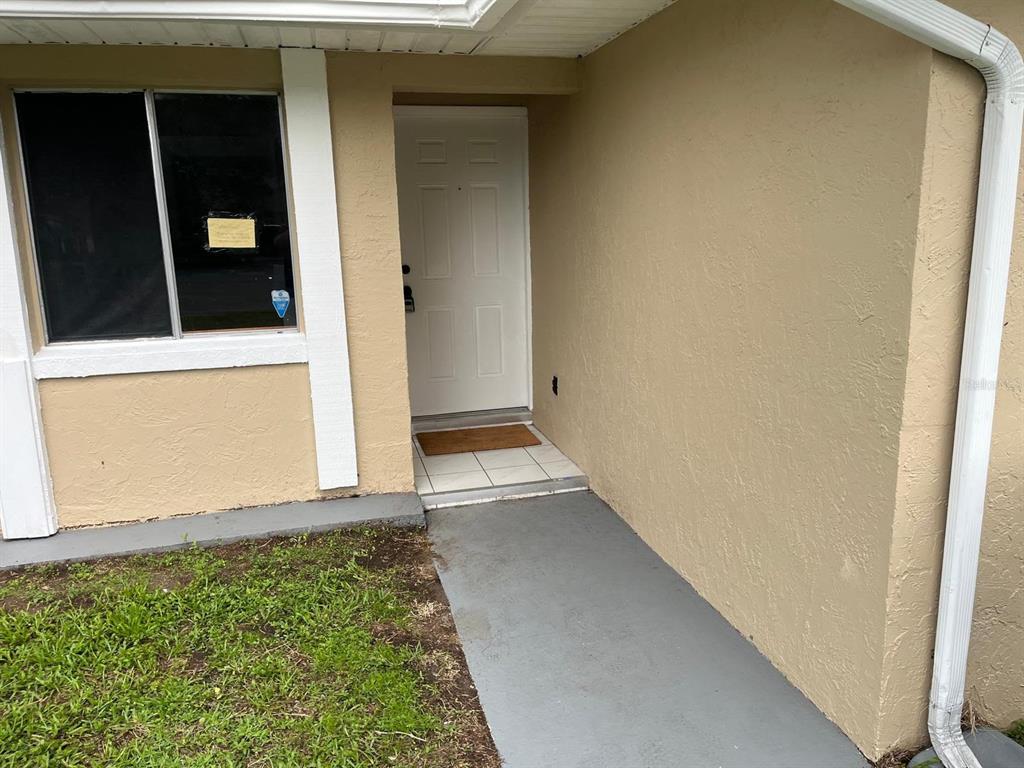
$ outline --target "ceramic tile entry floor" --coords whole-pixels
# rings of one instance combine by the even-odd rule
[[[421,495],[526,483],[582,476],[583,472],[536,428],[530,425],[529,429],[543,442],[537,446],[430,456],[424,456],[417,439],[413,437],[413,457],[416,491]]]

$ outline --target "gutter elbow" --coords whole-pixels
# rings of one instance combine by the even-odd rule
[[[985,78],[988,89],[988,98],[990,102],[1005,101],[1015,104],[1024,104],[1024,58],[1017,47],[1011,40],[994,28],[990,27],[977,57],[966,60],[978,69]]]
[[[955,713],[937,710],[933,708],[927,724],[932,745],[943,766],[950,768],[982,768],[979,761],[968,745],[962,731],[959,710]]]

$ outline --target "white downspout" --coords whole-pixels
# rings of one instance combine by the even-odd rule
[[[990,26],[933,0],[835,0],[841,4],[947,54],[957,57],[977,68],[987,81],[987,93],[979,186],[964,335],[937,624],[928,729],[936,752],[946,768],[982,768],[965,742],[960,723],[964,698],[966,669],[978,565],[1004,311],[1008,282],[1017,181],[1024,121],[1024,62],[1014,43]]]

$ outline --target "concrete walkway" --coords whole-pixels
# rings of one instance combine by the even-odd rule
[[[594,494],[580,492],[542,498],[440,510],[429,513],[429,527],[443,581],[497,747],[509,768],[857,768],[868,765],[854,745],[685,582],[672,571]]]

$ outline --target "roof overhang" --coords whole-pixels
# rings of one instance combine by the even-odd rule
[[[521,56],[576,57],[586,55],[669,5],[673,0],[0,0],[0,44],[153,45],[209,46],[247,48],[319,48],[327,50]]]
[[[487,31],[516,4],[516,0],[299,0],[293,3],[276,0],[5,0],[0,14],[5,18],[95,20],[113,19],[126,20],[232,22],[259,22],[271,24],[297,24],[318,26],[392,25]]]

